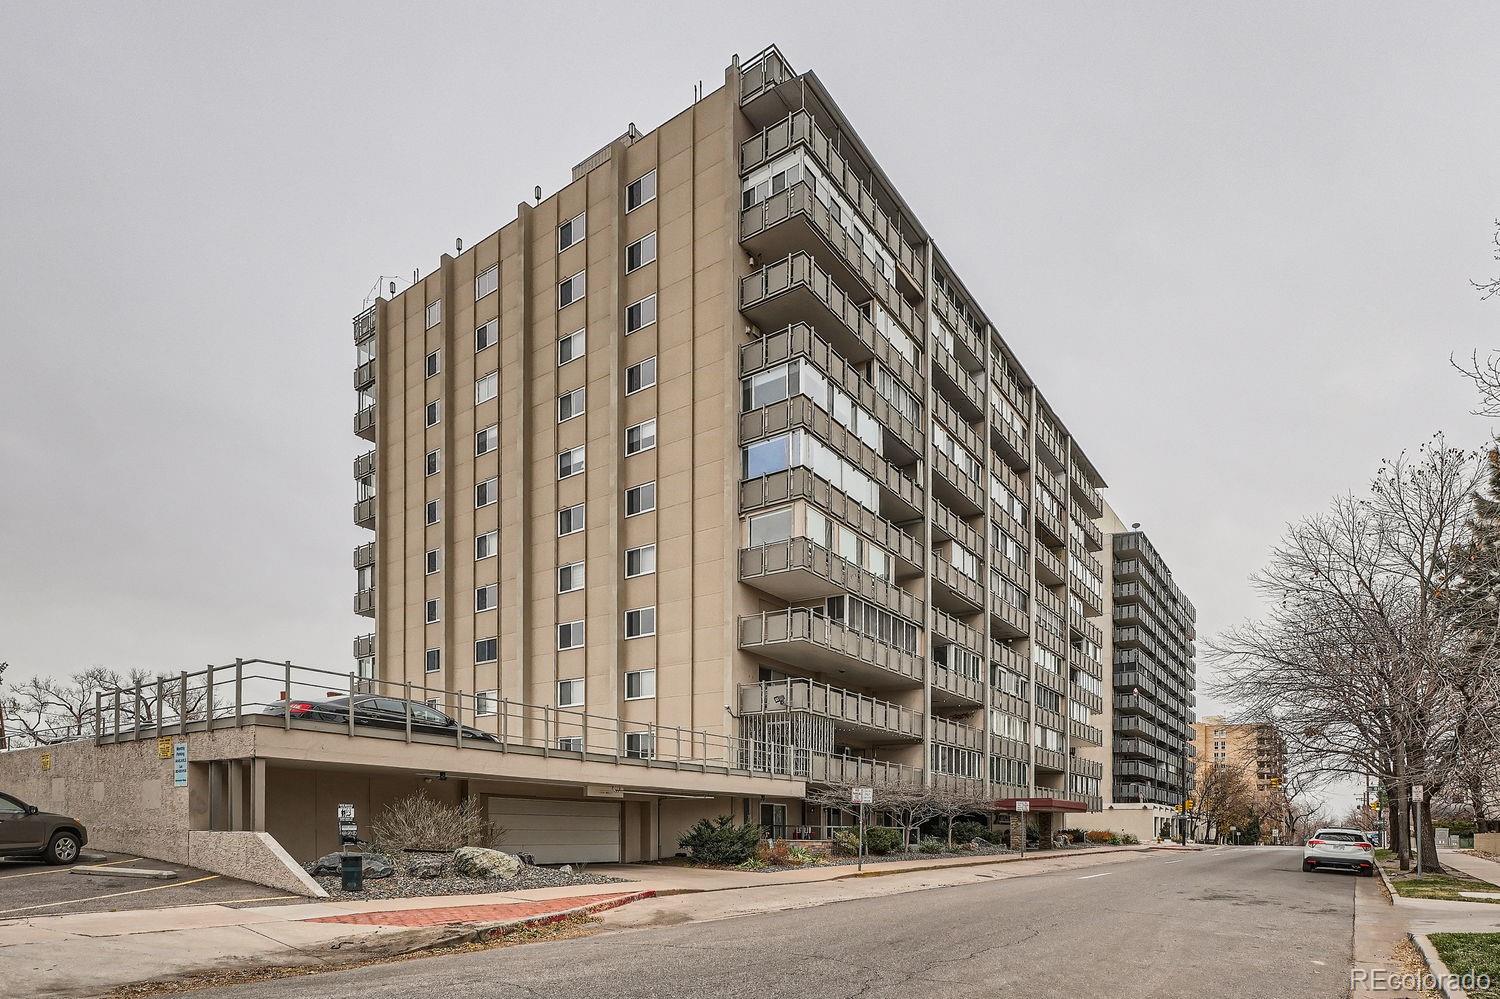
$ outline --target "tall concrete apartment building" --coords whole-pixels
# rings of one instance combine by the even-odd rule
[[[405,686],[477,728],[497,727],[497,703],[539,707],[527,724],[559,764],[578,753],[659,754],[672,731],[720,736],[748,770],[792,774],[810,785],[894,779],[974,784],[1002,807],[1025,798],[1041,816],[1102,807],[1108,597],[1100,474],[815,74],[796,72],[774,47],[727,68],[723,84],[650,133],[629,130],[578,164],[561,190],[518,207],[516,218],[353,320],[357,347],[355,432],[374,446],[355,461],[355,521],[374,533],[355,553],[355,611],[375,622],[354,645],[361,671],[376,684]],[[812,835],[833,818],[790,796],[733,799],[735,815]],[[1114,577],[1143,589],[1133,608],[1159,597],[1142,576]],[[1167,786],[1122,775],[1119,788]]]
[[[1195,748],[1200,765],[1228,766],[1240,770],[1260,796],[1277,794],[1284,784],[1286,776],[1286,754],[1284,741],[1271,723],[1230,723],[1223,716],[1213,715],[1204,718],[1193,726]]]

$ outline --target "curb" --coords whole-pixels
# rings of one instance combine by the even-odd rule
[[[1412,932],[1407,935],[1421,955],[1429,974],[1434,977],[1436,990],[1446,999],[1468,999],[1469,993],[1456,984],[1457,979],[1441,959],[1425,934]]]
[[[614,898],[561,910],[508,920],[474,924],[413,949],[410,953],[468,942],[481,942],[515,929],[545,925],[581,915],[586,915],[615,908],[656,896],[656,890],[646,889],[620,895]]]
[[[1377,861],[1375,864],[1375,868],[1384,884],[1387,895],[1387,902],[1395,908],[1399,895],[1393,885],[1382,864]]]
[[[1025,855],[992,855],[986,859],[977,859],[971,862],[925,867],[908,867],[859,872],[855,871],[837,877],[808,882],[787,882],[786,885],[828,882],[911,873],[934,872],[957,869],[1058,858],[1069,855],[1084,856],[1131,852],[1146,852],[1156,847],[1127,846],[1115,848],[1086,850],[1070,850],[1064,849],[1041,851],[1030,851]],[[717,890],[736,890],[732,889],[712,889]]]

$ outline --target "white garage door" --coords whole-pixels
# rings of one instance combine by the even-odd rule
[[[581,863],[618,863],[621,859],[621,807],[618,801],[577,801],[489,796],[488,803],[489,818],[504,829],[499,848],[508,852],[531,854],[540,864]]]

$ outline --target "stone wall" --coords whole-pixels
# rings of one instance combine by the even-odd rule
[[[1500,857],[1500,833],[1480,833],[1475,836],[1474,849]]]
[[[269,833],[259,832],[190,831],[189,836],[189,865],[200,869],[311,897],[327,897],[327,893],[281,846]]]

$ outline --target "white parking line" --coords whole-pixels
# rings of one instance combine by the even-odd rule
[[[101,866],[107,866],[109,862],[104,865],[93,864],[87,865],[81,865],[59,866],[16,874],[0,875],[0,880],[3,880],[56,873],[66,873],[76,868],[91,869]],[[113,866],[123,866],[127,864],[138,862],[139,857],[126,860],[113,862]]]
[[[1168,861],[1164,862],[1164,865],[1174,864],[1184,862],[1181,859],[1177,860]]]
[[[1104,872],[1102,873],[1078,877],[1079,880],[1083,880],[1100,877],[1108,876],[1114,872]]]
[[[124,896],[184,886],[217,879],[220,875],[215,874],[198,878],[144,888],[111,893],[85,898],[0,910],[0,916],[68,905],[86,903]]]

